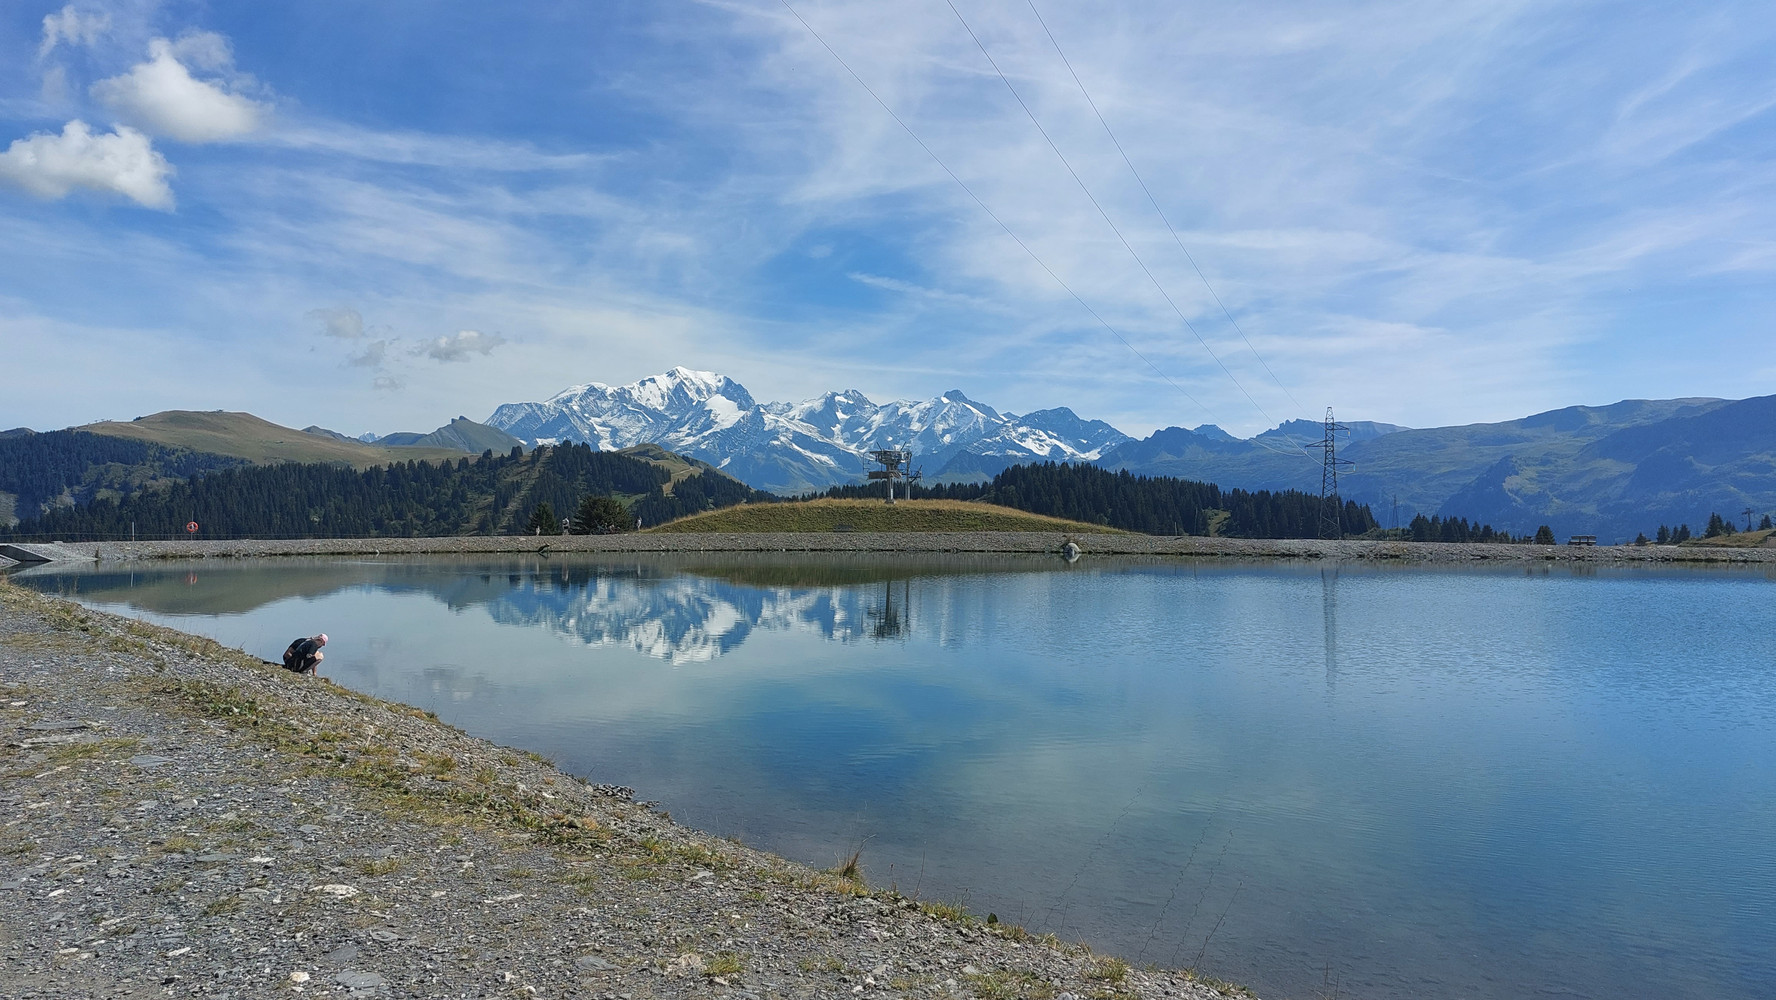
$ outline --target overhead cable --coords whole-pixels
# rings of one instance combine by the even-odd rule
[[[1161,378],[1213,419],[1214,415],[1208,408],[1174,380],[1111,325],[1066,282],[975,193],[887,103],[862,78],[787,0],[779,0],[782,5],[826,50],[839,64],[971,199],[1045,272],[1102,326]]]
[[[1265,409],[1243,385],[1196,329],[1093,194],[975,33],[952,0],[944,0],[996,73],[1090,202],[1183,324],[1196,338],[1203,348],[1240,391],[1268,422],[1275,422]]]
[[[1027,0],[1028,5],[1107,134],[1180,250],[1189,262],[1229,322],[1271,378],[1299,410],[1302,406],[1259,353],[1213,287],[1169,220],[1114,133],[1032,0]]]

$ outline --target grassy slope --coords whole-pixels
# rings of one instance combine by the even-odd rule
[[[692,476],[710,472],[720,472],[707,463],[671,452],[654,443],[646,443],[622,449],[617,453],[652,463],[665,468],[672,478],[663,491],[670,495],[672,486]]]
[[[1734,548],[1761,547],[1776,547],[1772,540],[1776,535],[1776,531],[1760,530],[1740,531],[1730,535],[1724,535],[1713,538],[1697,538],[1681,543],[1686,546]]]
[[[1107,527],[1042,516],[989,504],[942,500],[899,501],[893,507],[877,500],[820,500],[774,504],[749,504],[685,518],[646,530],[661,533],[692,532],[830,532],[844,525],[856,531],[917,532],[1020,531],[1091,533],[1122,533]]]
[[[452,449],[415,447],[395,448],[335,439],[277,425],[248,413],[224,412],[166,411],[127,422],[109,421],[82,426],[74,429],[240,458],[259,464],[283,462],[318,463],[347,463],[358,469],[411,460],[458,460],[466,454]]]

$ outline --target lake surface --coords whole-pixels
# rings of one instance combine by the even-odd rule
[[[574,774],[632,786],[684,822],[823,867],[861,848],[868,879],[1151,963],[1192,966],[1280,998],[1513,998],[1525,996],[1771,998],[1776,990],[1776,585],[1768,573],[1512,567],[1489,570],[959,557],[628,557],[227,561],[15,574],[17,582],[221,640],[272,660],[296,635],[330,633],[323,673],[356,689],[426,708],[475,734],[549,755]]]

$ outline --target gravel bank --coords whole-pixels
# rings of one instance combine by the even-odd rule
[[[1071,536],[1041,532],[896,533],[641,533],[600,536],[463,536],[426,538],[253,540],[65,543],[67,547],[101,560],[328,555],[535,552],[546,547],[549,553],[712,552],[765,552],[1030,553],[1057,552],[1066,538],[1074,536],[1086,555],[1144,555],[1233,558],[1274,558],[1437,563],[1563,562],[1608,564],[1651,563],[1733,564],[1776,563],[1776,549],[1678,546],[1556,546],[1355,541],[1281,540],[1126,535]]]
[[[299,677],[204,639],[81,608],[0,582],[0,923],[0,995],[8,997],[751,997],[1208,998],[1237,991],[1181,973],[1135,970],[1062,943],[971,919],[678,826],[624,789],[589,784],[532,756],[470,737],[414,709],[357,695],[325,681]],[[218,556],[338,549],[233,542]]]

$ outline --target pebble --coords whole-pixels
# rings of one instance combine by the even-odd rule
[[[606,971],[616,968],[613,964],[606,960],[597,956],[585,955],[574,960],[575,966],[586,972]]]

